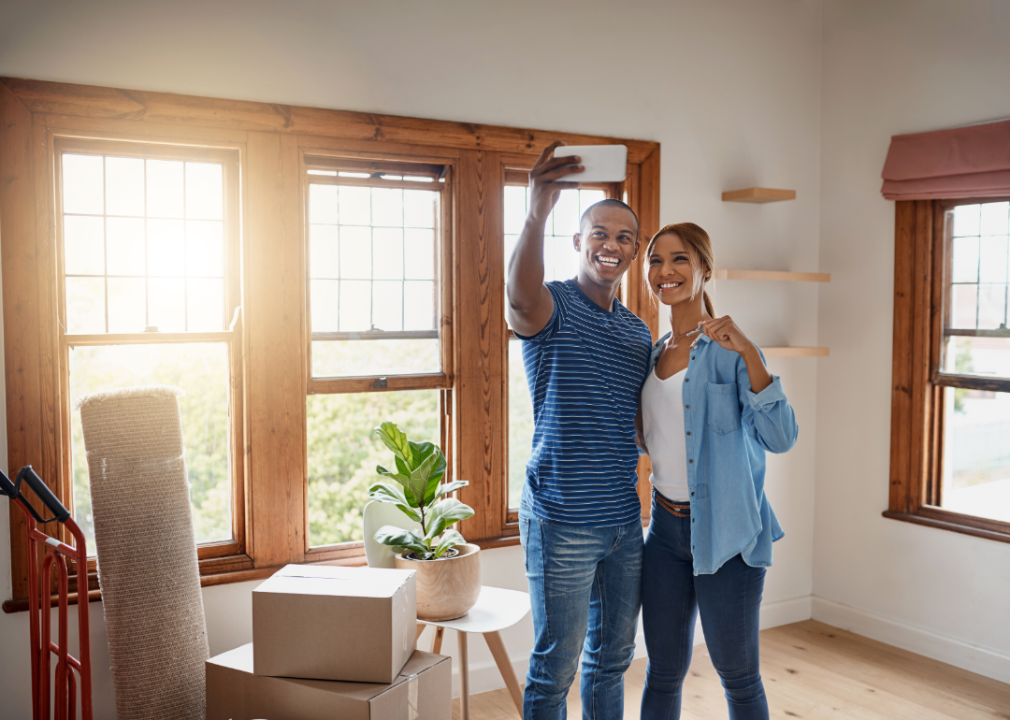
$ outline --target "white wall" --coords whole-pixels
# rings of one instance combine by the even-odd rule
[[[833,272],[832,283],[821,292],[819,328],[822,342],[831,346],[831,356],[819,365],[817,414],[814,617],[1010,682],[1010,545],[883,518],[888,502],[894,246],[894,204],[880,198],[880,175],[891,134],[932,130],[1010,116],[1010,4],[996,0],[826,0],[824,9],[821,242],[821,268]]]
[[[789,0],[659,0],[617,4],[600,0],[482,2],[279,2],[61,2],[31,3],[0,0],[0,75],[570,131],[657,140],[662,143],[662,221],[697,221],[713,235],[718,261],[723,267],[819,270],[820,2]],[[814,446],[819,359],[772,360],[772,370],[783,375],[801,424],[800,443],[792,453],[769,463],[768,490],[788,536],[776,546],[776,561],[765,590],[766,624],[809,618],[812,580]],[[761,344],[817,345],[817,287],[722,283],[715,301]],[[0,694],[3,718],[28,717],[27,617],[0,615]],[[210,588],[204,591],[212,651],[219,652],[249,640],[249,584]],[[796,188],[798,200],[765,207],[721,203],[720,192],[753,185]],[[100,604],[93,622],[98,719],[114,716]],[[486,584],[523,587],[521,550],[510,548],[485,553]],[[10,596],[7,519],[0,512],[0,595]],[[520,667],[532,642],[528,621],[504,638]],[[482,646],[471,659],[484,666],[473,686],[481,690],[496,681]]]

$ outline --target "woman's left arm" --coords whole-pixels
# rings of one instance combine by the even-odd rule
[[[748,339],[729,316],[705,322],[705,334],[724,348],[739,353],[741,360],[737,365],[737,380],[744,423],[754,429],[753,435],[761,446],[769,452],[784,453],[794,446],[798,436],[798,428],[793,410],[787,400],[779,378],[770,374],[765,365],[763,355],[758,347]]]

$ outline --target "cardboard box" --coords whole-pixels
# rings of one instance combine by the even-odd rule
[[[254,670],[257,675],[352,682],[392,683],[416,648],[416,584],[414,571],[391,569],[288,565],[253,590],[253,628]]]
[[[248,644],[208,660],[206,664],[207,720],[393,720],[451,720],[451,661],[448,657],[415,651],[393,684],[354,683],[259,676],[253,673],[253,644]]]

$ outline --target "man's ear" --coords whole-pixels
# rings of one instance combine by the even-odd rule
[[[635,244],[635,251],[632,260],[636,260],[638,257],[640,250],[640,241],[636,239]]]
[[[581,237],[580,233],[575,233],[573,236],[573,246],[576,251],[581,251]]]

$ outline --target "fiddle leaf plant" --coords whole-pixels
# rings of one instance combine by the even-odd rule
[[[465,539],[452,525],[473,515],[473,509],[453,497],[446,496],[469,483],[465,481],[442,482],[446,469],[446,458],[440,449],[431,442],[413,443],[393,422],[384,422],[375,431],[384,444],[394,453],[394,467],[377,466],[378,474],[388,479],[373,483],[369,489],[369,498],[376,501],[395,504],[403,514],[421,526],[421,530],[405,529],[390,525],[382,526],[373,537],[378,542],[404,551],[409,550],[420,560],[440,559],[455,546],[465,543]]]

